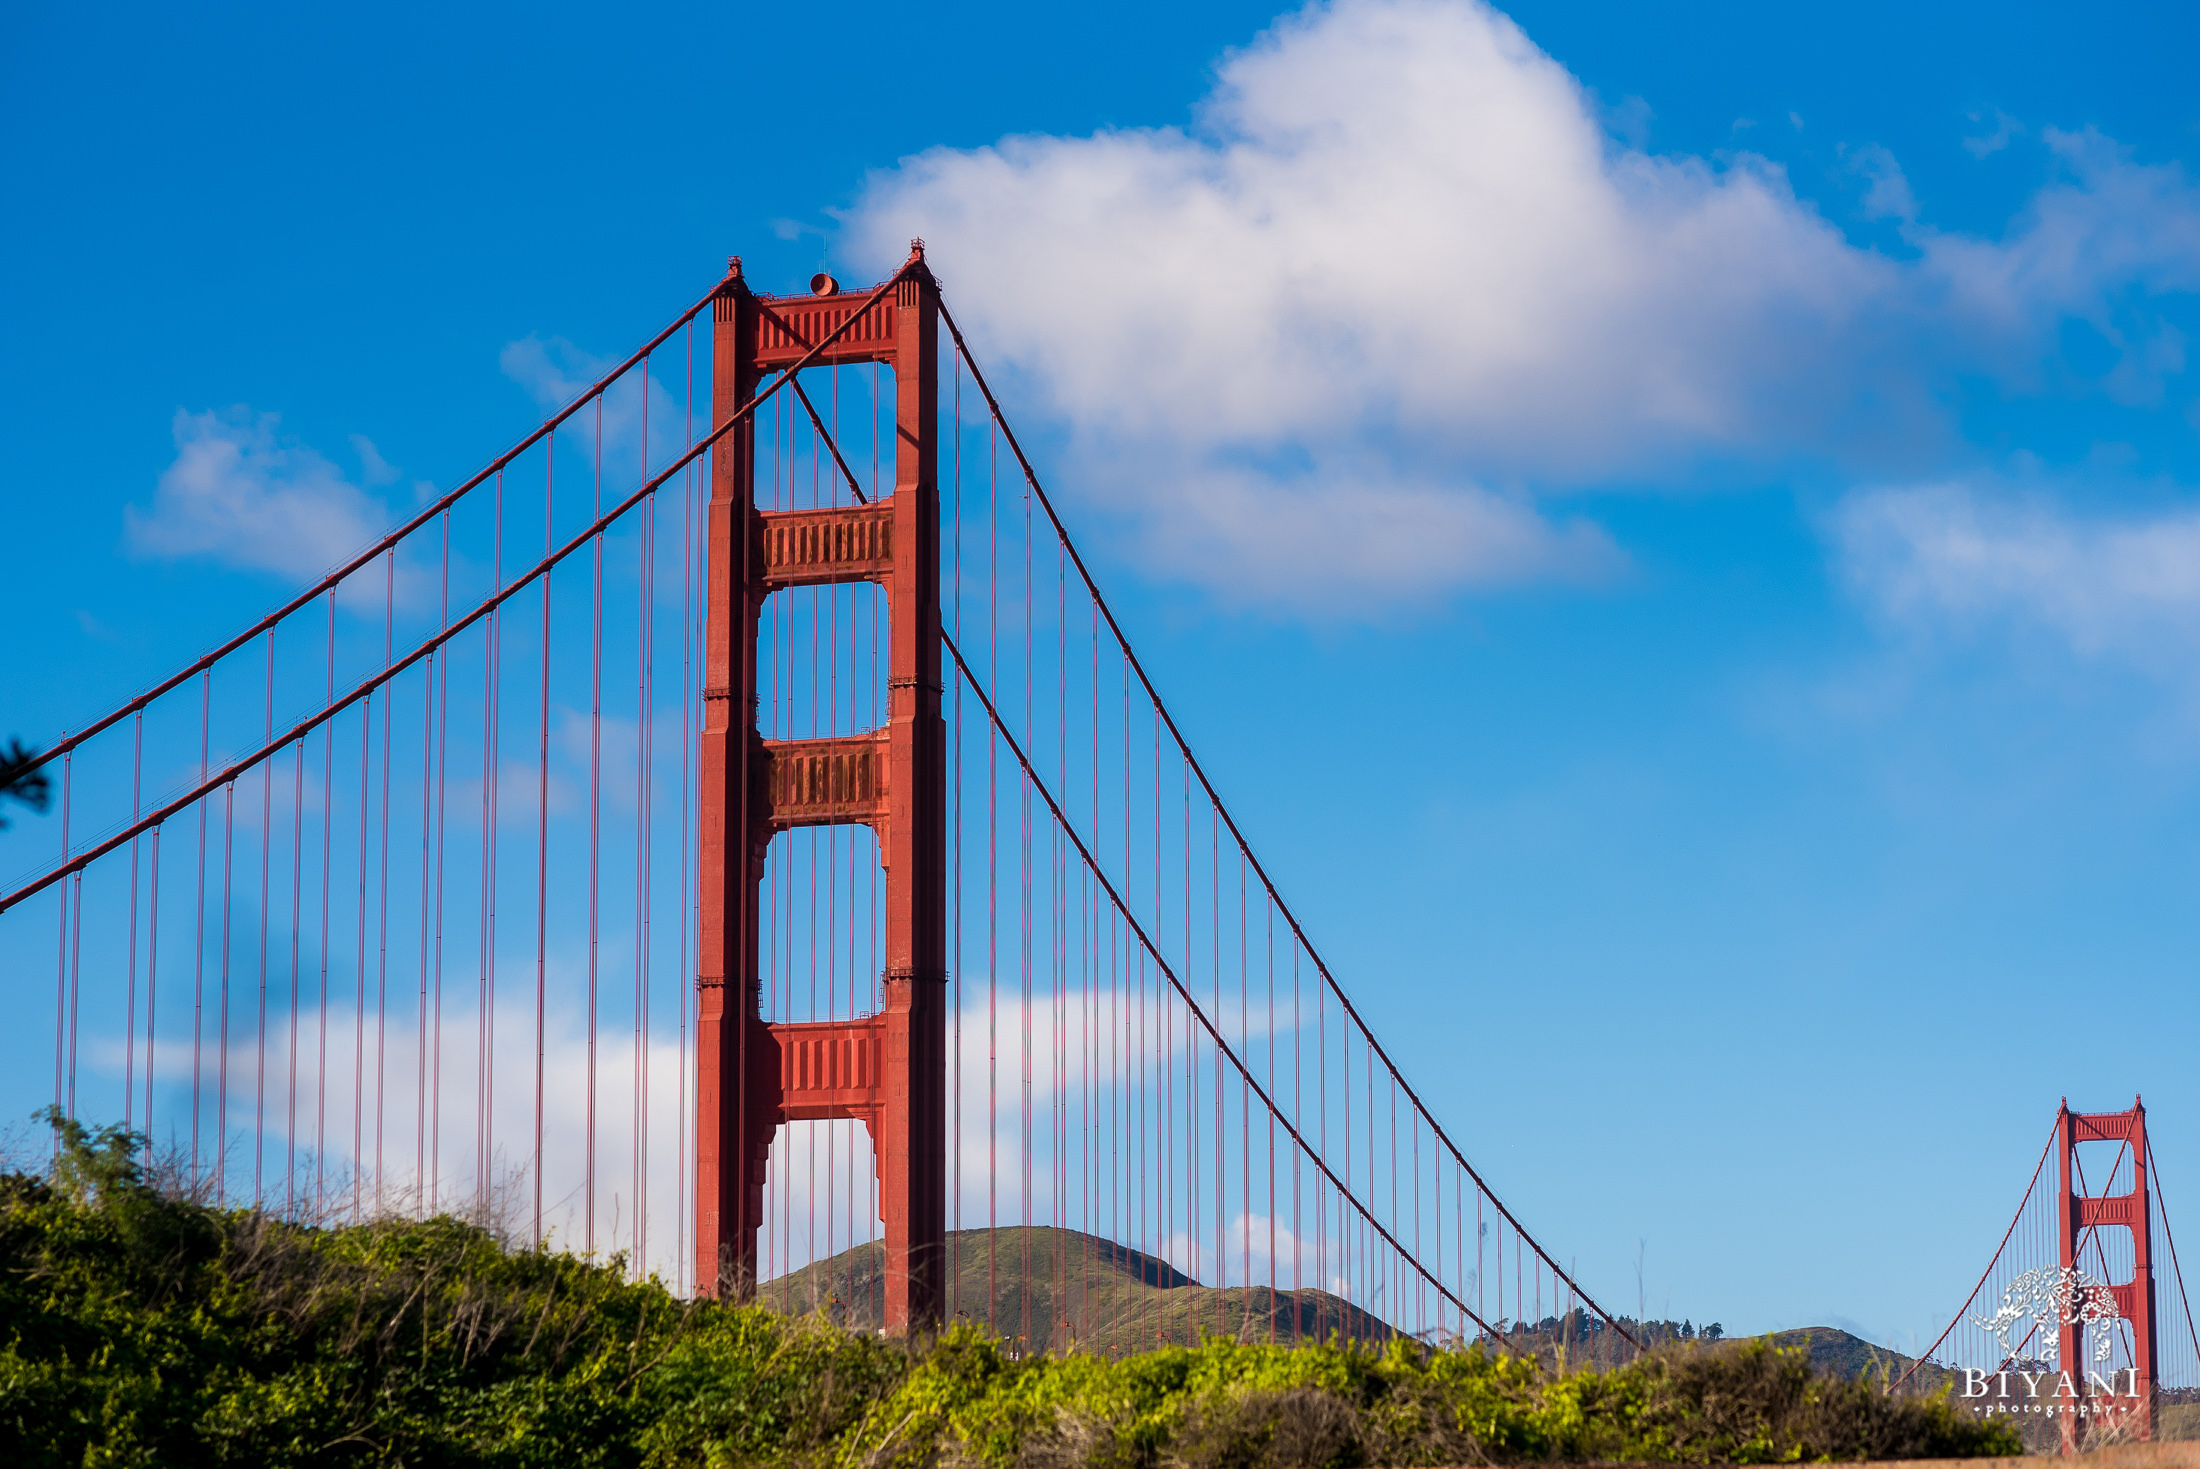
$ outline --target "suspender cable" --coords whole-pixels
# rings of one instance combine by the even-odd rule
[[[365,1008],[368,942],[368,895],[370,848],[372,717],[371,691],[361,703],[360,736],[360,793],[357,826],[359,841],[355,910],[357,939],[354,973],[355,1005],[354,1030],[352,1176],[352,1216],[355,1223],[363,1216],[366,1172],[364,1165],[365,1073]]]
[[[987,1318],[989,1330],[998,1335],[998,1247],[997,1224],[998,1180],[998,1079],[999,1057],[997,1018],[998,978],[998,820],[997,741],[989,741],[987,752],[987,1163]],[[989,683],[998,683],[999,527],[997,425],[988,422],[988,655]]]
[[[225,1204],[229,1142],[227,1127],[231,946],[234,910],[233,886],[234,864],[234,822],[235,784],[233,780],[223,787],[223,813],[220,952],[219,956],[215,1120],[214,1190],[217,1201]]]
[[[1267,1203],[1269,1288],[1267,1302],[1270,1345],[1277,1344],[1276,1312],[1278,1279],[1277,1256],[1277,1215],[1274,1147],[1274,1120],[1272,1114],[1267,1120],[1266,1133],[1267,1155],[1265,1175],[1268,1193]],[[1265,928],[1267,1080],[1271,1094],[1277,1093],[1274,957],[1274,912],[1272,902],[1267,911]],[[1241,858],[1240,868],[1241,902],[1242,908],[1246,872]]]
[[[638,738],[636,752],[636,892],[634,982],[635,995],[633,1123],[631,1136],[634,1216],[632,1269],[638,1281],[650,1274],[647,1249],[650,1070],[649,1026],[650,1022],[651,817],[653,800],[653,617],[657,496],[651,495],[641,513],[638,555],[636,686]],[[649,470],[649,368],[645,361],[642,374],[641,469],[645,481]]]
[[[133,1125],[136,1049],[136,1010],[138,923],[138,894],[140,867],[138,841],[133,839],[130,850],[129,910],[124,1062],[123,1125],[127,1131]],[[143,723],[141,710],[133,719],[133,742],[131,788],[131,814],[134,821],[141,812]],[[148,1029],[148,1055],[150,1051],[150,1033]]]
[[[684,976],[690,971],[688,892],[692,892],[690,868],[690,817],[697,801],[692,788],[692,754],[700,732],[694,706],[693,648],[696,634],[694,524],[696,508],[697,475],[690,468],[682,494],[682,623],[680,781],[679,973]],[[677,1018],[676,1161],[675,1288],[684,1293],[693,1289],[686,1186],[689,1161],[686,1125],[691,1097],[688,1044],[688,1023],[692,999],[689,986],[682,984]],[[682,427],[682,445],[693,444],[694,335],[690,324],[685,337],[685,378]]]
[[[962,1152],[963,938],[967,890],[964,874],[963,782],[964,772],[962,682],[958,668],[951,689],[952,732],[950,793],[951,855],[948,877],[951,951],[949,1008],[950,1012],[950,1221],[949,1274],[946,1309],[949,1322],[961,1318]],[[951,479],[953,494],[949,611],[954,636],[962,636],[962,542],[963,496],[961,390],[961,358],[954,356]]]
[[[63,1109],[68,1099],[65,1079],[66,1051],[69,1022],[68,990],[70,891],[64,887],[58,910],[55,1029],[54,1108]],[[64,861],[68,859],[72,785],[72,759],[65,755],[63,763],[60,834],[61,850]],[[56,1132],[54,1146],[58,1149],[60,1135]]]
[[[597,1068],[601,856],[601,730],[602,715],[604,539],[600,528],[592,537],[589,795],[585,1073],[585,1123],[583,1208],[584,1254],[594,1255],[598,1095]],[[602,519],[602,399],[595,404],[593,443],[593,514]]]
[[[382,764],[380,796],[379,877],[377,888],[377,937],[375,1117],[373,1185],[378,1212],[383,1203],[385,1181],[384,1158],[384,1135],[386,1118],[388,925],[390,848],[391,766],[395,727],[395,681],[389,684],[382,733]],[[394,594],[394,548],[386,554],[385,625],[385,676],[389,676],[393,649]]]
[[[501,791],[501,703],[504,618],[501,609],[488,617],[484,633],[482,855],[480,881],[477,1078],[477,1138],[476,1183],[478,1203],[486,1210],[491,1204],[495,1161],[495,1066],[498,873]],[[496,480],[491,566],[491,590],[501,589],[504,522],[503,475]]]
[[[538,737],[536,916],[532,1132],[529,1169],[532,1190],[531,1235],[533,1245],[539,1249],[543,1243],[545,1042],[546,1000],[549,750],[550,744],[552,587],[548,573],[555,541],[554,502],[556,437],[554,431],[546,437],[544,523],[545,560],[541,580],[541,614]]]
[[[295,1207],[299,1199],[296,1150],[299,1050],[299,1012],[301,996],[301,964],[306,744],[302,736],[293,744],[293,819],[290,969],[285,1114],[284,1190],[286,1207]]]
[[[1033,1220],[1031,1192],[1034,1155],[1032,1043],[1033,971],[1033,866],[1030,780],[1019,782],[1019,1037],[1021,1152],[1020,1308],[1021,1318],[1020,1346],[1028,1351],[1031,1339],[1031,1231]],[[1034,705],[1030,501],[1028,493],[1022,496],[1024,523],[1021,529],[1023,556],[1022,575],[1025,729],[1031,731]]]
[[[202,1112],[203,1061],[202,1050],[205,973],[205,922],[208,807],[202,800],[197,807],[197,882],[194,912],[194,977],[192,1055],[191,1145],[191,1181],[195,1188],[201,1177],[200,1131]],[[202,672],[201,757],[199,764],[200,789],[196,794],[203,796],[211,787],[206,783],[210,762],[210,669]]]
[[[433,869],[435,770],[435,736],[438,686],[436,676],[438,665],[448,660],[431,655],[423,667],[422,742],[419,863],[420,876],[418,989],[415,1024],[415,1158],[412,1193],[432,1213],[434,1197],[429,1134],[433,1036],[431,1026],[431,1000]]]
[[[146,1009],[146,1060],[144,1090],[144,1165],[151,1166],[155,1136],[153,1102],[157,1048],[156,1010],[159,942],[159,906],[161,867],[160,827],[150,833]]]
[[[335,820],[334,800],[335,726],[333,720],[324,727],[318,960],[319,974],[316,1025],[316,1099],[314,1157],[314,1216],[319,1219],[325,1206],[327,1056],[333,831]],[[328,697],[333,698],[335,682],[335,594],[332,588],[326,595],[326,622],[325,681]]]
[[[436,729],[434,759],[434,883],[432,1005],[429,1095],[429,1119],[428,1210],[435,1211],[440,1177],[443,976],[448,794],[450,652],[436,661]],[[442,521],[441,594],[440,623],[449,626],[450,523],[448,511]]]

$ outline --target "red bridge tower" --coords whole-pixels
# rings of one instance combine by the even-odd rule
[[[735,267],[715,303],[714,425],[722,425],[754,397],[764,373],[794,365],[839,330],[815,366],[881,362],[895,375],[895,490],[879,504],[781,513],[756,509],[754,417],[729,431],[713,450],[701,769],[696,1278],[705,1293],[745,1297],[753,1290],[769,1147],[781,1121],[861,1118],[874,1142],[885,1247],[885,1326],[898,1334],[939,1320],[945,1196],[945,733],[942,719],[937,456],[937,289],[918,250],[885,295],[825,293],[781,299],[753,295]],[[760,1018],[759,887],[770,839],[795,826],[852,823],[873,827],[886,874],[884,1011],[858,1020],[769,1025]],[[756,640],[764,600],[787,587],[871,580],[884,590],[890,620],[889,715],[885,728],[838,738],[769,742],[756,731]]]
[[[2065,1272],[2081,1269],[2080,1253],[2087,1236],[2099,1226],[2123,1225],[2131,1231],[2134,1269],[2130,1282],[2109,1285],[2119,1315],[2131,1325],[2136,1403],[2131,1411],[2137,1438],[2152,1439],[2157,1353],[2154,1282],[2151,1265],[2149,1169],[2144,1106],[2137,1098],[2129,1111],[2110,1114],[2073,1114],[2064,1101],[2059,1114],[2056,1144],[2059,1160],[2060,1204],[2057,1226],[2060,1264]],[[2090,1196],[2076,1192],[2074,1170],[2077,1144],[2090,1141],[2126,1142],[2133,1161],[2132,1189],[2117,1196]],[[2060,1364],[2075,1380],[2082,1383],[2084,1323],[2068,1319],[2060,1325]],[[2076,1446],[2079,1424],[2067,1415],[2062,1420],[2066,1448]]]

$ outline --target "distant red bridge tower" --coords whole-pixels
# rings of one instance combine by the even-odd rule
[[[769,1147],[780,1122],[860,1118],[874,1142],[885,1250],[885,1326],[897,1334],[940,1318],[945,1197],[946,764],[941,702],[940,519],[936,466],[938,293],[919,248],[886,289],[842,295],[822,276],[807,297],[771,298],[752,294],[735,265],[715,302],[714,426],[726,424],[756,395],[763,373],[796,365],[883,364],[895,377],[894,492],[879,504],[769,513],[755,508],[756,451],[753,416],[730,430],[713,451],[701,764],[700,919],[696,1174],[696,1281],[708,1293],[743,1297],[754,1289]],[[796,826],[859,823],[874,829],[885,874],[883,1010],[865,1019],[767,1024],[760,1014],[759,889],[770,839]],[[891,627],[886,727],[836,738],[766,741],[756,731],[758,627],[765,599],[787,587],[869,581],[883,589]]]
[[[2056,1146],[2059,1162],[2060,1202],[2057,1225],[2060,1266],[2067,1275],[2082,1269],[2081,1250],[2101,1225],[2128,1227],[2132,1239],[2133,1277],[2125,1284],[2109,1284],[2119,1316],[2130,1324],[2135,1395],[2135,1436],[2143,1440],[2152,1438],[2154,1401],[2157,1385],[2157,1331],[2151,1245],[2148,1147],[2143,1103],[2136,1098],[2132,1110],[2108,1114],[2074,1114],[2064,1101],[2059,1113]],[[2132,1188],[2126,1193],[2109,1196],[2089,1196],[2076,1192],[2075,1164],[2077,1144],[2092,1140],[2126,1143],[2132,1160]],[[2067,1318],[2060,1324],[2059,1361],[2082,1383],[2084,1328],[2082,1321]],[[2065,1448],[2075,1447],[2079,1436],[2077,1422],[2067,1415],[2062,1419]]]

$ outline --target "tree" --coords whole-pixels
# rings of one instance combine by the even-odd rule
[[[51,801],[51,783],[42,766],[42,759],[35,750],[24,746],[20,740],[11,739],[5,747],[0,747],[0,797],[11,797],[37,812],[45,812]],[[0,816],[0,829],[5,829],[8,823]]]
[[[55,1132],[57,1147],[53,1178],[57,1188],[78,1204],[114,1203],[118,1197],[145,1187],[138,1159],[149,1144],[146,1137],[115,1124],[94,1129],[66,1115],[58,1105],[49,1105],[32,1114],[34,1120],[46,1122]]]

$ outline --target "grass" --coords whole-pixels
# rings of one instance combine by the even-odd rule
[[[1673,1463],[1758,1462],[2011,1452],[2011,1436],[1935,1400],[1889,1399],[1869,1384],[1813,1374],[1802,1352],[1758,1344],[1661,1352],[1619,1369],[1560,1372],[1529,1356],[1424,1347],[1407,1339],[1290,1347],[1218,1337],[1110,1358],[1084,1352],[1024,1353],[968,1322],[915,1344],[754,1306],[682,1301],[656,1283],[628,1280],[624,1264],[511,1246],[487,1230],[452,1218],[392,1219],[327,1229],[198,1202],[150,1187],[136,1173],[134,1138],[61,1122],[63,1149],[47,1173],[0,1175],[0,1431],[13,1469],[66,1465],[832,1466],[836,1469],[1338,1466],[1621,1460]]]

